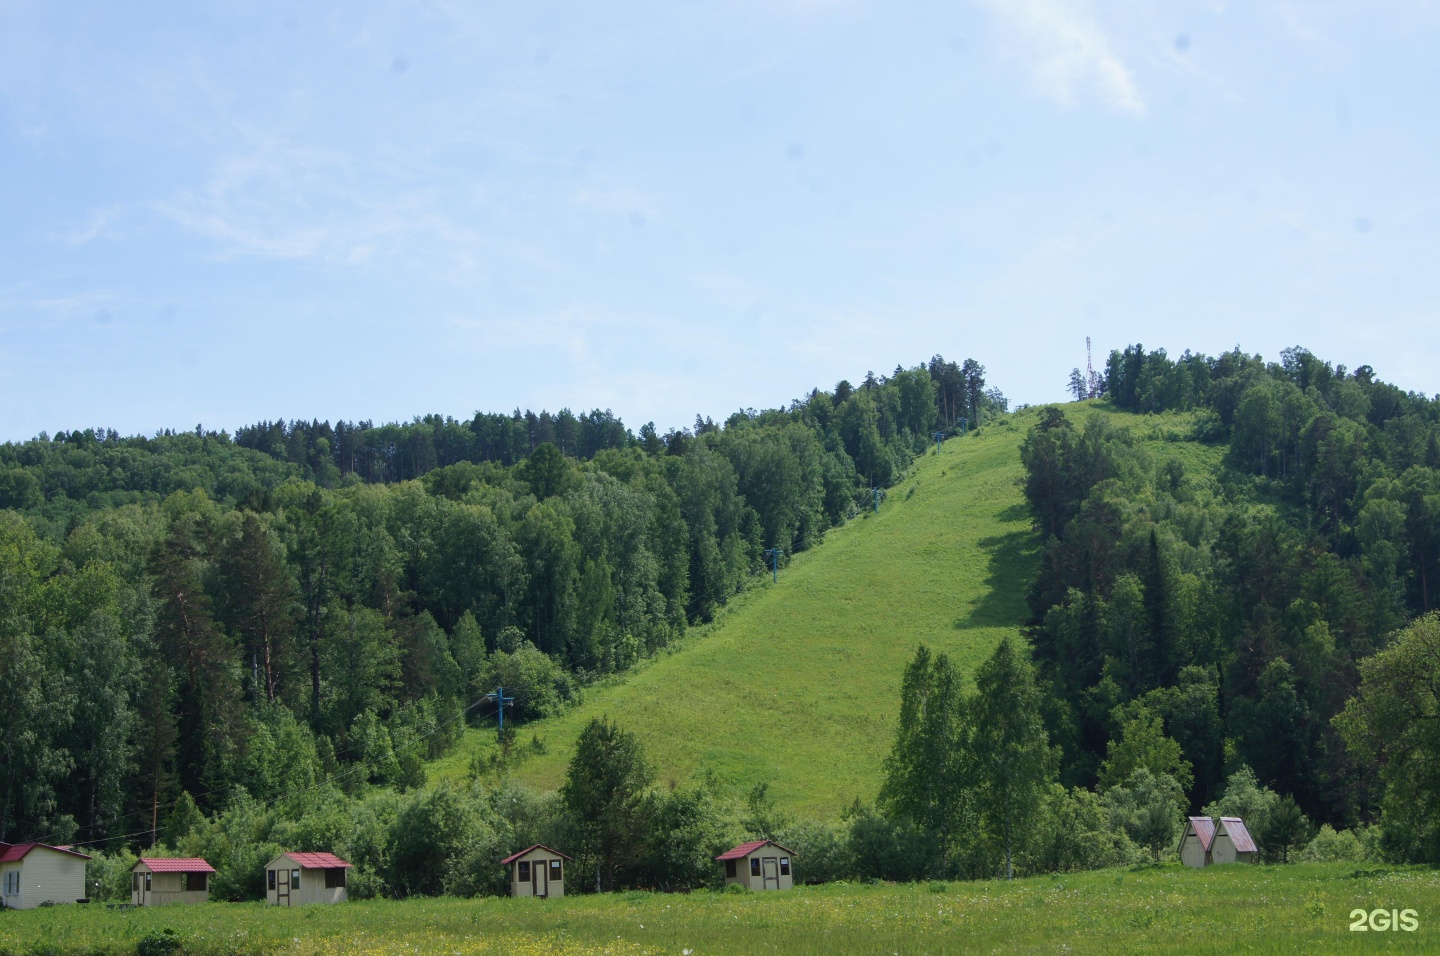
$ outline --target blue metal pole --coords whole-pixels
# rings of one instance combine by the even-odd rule
[[[484,699],[488,700],[492,699],[496,701],[497,705],[498,723],[498,729],[503,732],[503,715],[505,705],[514,701],[513,697],[505,697],[503,690],[503,686],[499,686],[495,693],[486,695]]]

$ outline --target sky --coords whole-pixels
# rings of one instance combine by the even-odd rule
[[[1271,359],[1293,344],[1427,395],[1440,391],[1440,121],[1440,4],[1418,0],[955,0],[942,4],[832,0],[611,2],[65,3],[0,0],[0,442],[89,426],[150,435],[163,428],[234,428],[266,418],[392,421],[524,408],[613,409],[632,429],[785,404],[812,389],[929,360],[976,358],[1014,404],[1063,400],[1070,369],[1132,343],[1213,354],[1238,346]]]

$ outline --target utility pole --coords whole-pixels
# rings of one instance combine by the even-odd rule
[[[961,417],[956,420],[959,426],[960,434],[962,437],[966,434],[968,421],[966,417]]]
[[[879,508],[879,504],[882,494],[881,488],[871,486],[874,510],[876,514],[878,514]]]
[[[933,433],[933,437],[936,443],[936,449],[938,453],[943,442],[945,432],[938,430]]]
[[[764,555],[770,558],[772,565],[772,581],[778,584],[778,557],[784,553],[782,549],[776,548],[763,550]]]
[[[485,695],[484,700],[497,702],[498,726],[498,731],[503,733],[503,716],[505,706],[514,702],[514,698],[505,696],[503,692],[503,686],[499,686],[495,692]]]

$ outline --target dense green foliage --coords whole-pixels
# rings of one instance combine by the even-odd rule
[[[156,821],[186,793],[206,815],[251,799],[265,806],[327,782],[353,792],[374,784],[407,790],[425,782],[424,762],[450,749],[469,719],[487,715],[483,695],[503,683],[521,721],[555,712],[593,677],[625,670],[713,615],[762,568],[763,548],[803,553],[903,471],[960,406],[980,418],[1004,405],[972,360],[959,367],[937,357],[928,365],[810,395],[785,409],[735,413],[722,426],[697,418],[694,431],[631,434],[609,413],[477,417],[468,424],[432,417],[392,426],[265,423],[242,430],[132,438],[86,429],[0,447],[0,672],[14,703],[0,715],[0,839],[82,843],[149,842]]]
[[[905,674],[895,745],[887,762],[879,802],[898,822],[909,823],[925,835],[926,857],[938,857],[938,875],[987,876],[998,870],[1013,879],[1016,853],[1038,844],[1034,839],[1054,774],[1054,758],[1040,719],[1039,701],[1028,662],[1006,638],[976,672],[976,693],[965,695],[955,670],[944,653],[933,658],[922,644]]]
[[[1073,419],[1058,408],[1047,409],[1023,446],[1026,496],[1047,546],[1031,595],[1033,649],[1048,696],[1048,725],[1064,753],[1062,779],[1073,785],[1113,785],[1141,766],[1182,783],[1192,809],[1214,800],[1225,775],[1243,765],[1253,768],[1260,783],[1295,802],[1285,809],[1294,842],[1303,843],[1305,816],[1338,826],[1375,819],[1381,784],[1406,788],[1405,805],[1430,823],[1404,818],[1398,800],[1386,799],[1393,853],[1435,860],[1433,786],[1398,770],[1374,741],[1403,732],[1392,719],[1367,727],[1359,715],[1348,725],[1351,742],[1371,744],[1347,748],[1334,722],[1367,673],[1381,700],[1387,665],[1365,663],[1409,621],[1437,607],[1440,577],[1440,402],[1381,383],[1367,366],[1349,372],[1296,348],[1274,365],[1236,351],[1214,358],[1187,353],[1177,361],[1136,346],[1111,354],[1104,383],[1111,405],[1132,412],[1190,412],[1182,429],[1169,417],[1154,426],[1174,442],[1141,444],[1100,409],[1085,405]],[[1213,458],[1195,455],[1192,437],[1215,449]]]

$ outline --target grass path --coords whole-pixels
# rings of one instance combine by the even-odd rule
[[[588,690],[584,703],[564,714],[523,728],[522,741],[537,733],[549,751],[524,763],[516,776],[535,787],[558,788],[581,728],[602,713],[639,736],[662,781],[685,779],[702,767],[712,769],[723,782],[744,789],[766,780],[779,805],[802,814],[830,816],[857,797],[873,798],[893,735],[901,673],[921,641],[949,655],[969,675],[1004,635],[1018,635],[1038,548],[1018,485],[1021,469],[1017,450],[1033,416],[1021,413],[1008,425],[993,426],[924,455],[879,509],[830,532],[822,546],[796,556],[778,581],[745,595],[715,625],[619,681]],[[489,748],[489,734],[472,730],[456,755],[432,766],[431,780],[463,775],[476,748]]]

